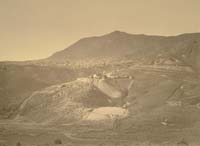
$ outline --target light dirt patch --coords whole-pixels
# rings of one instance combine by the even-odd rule
[[[124,109],[120,107],[102,107],[95,109],[90,113],[84,117],[84,120],[95,121],[107,120],[111,120],[125,118],[127,115],[128,117],[128,110]]]

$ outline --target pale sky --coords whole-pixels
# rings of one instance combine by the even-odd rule
[[[45,58],[57,51],[64,49],[81,38],[91,36],[102,35],[117,30],[123,31],[134,34],[172,35],[175,35],[183,33],[200,32],[200,0],[0,0],[0,60],[21,60]]]

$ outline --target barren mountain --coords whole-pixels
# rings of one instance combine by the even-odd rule
[[[130,34],[123,32],[117,31],[112,32],[112,33],[101,36],[84,38],[80,40],[74,44],[63,50],[54,54],[47,59],[58,62],[63,62],[70,61],[68,62],[81,61],[88,60],[95,59],[93,60],[104,59],[108,59],[106,60],[113,59],[131,59],[137,62],[141,63],[145,63],[145,64],[153,62],[157,58],[161,58],[174,60],[177,59],[180,63],[181,61],[184,65],[188,65],[200,69],[200,59],[199,61],[200,55],[200,33],[186,34],[175,36],[158,36],[138,35]]]

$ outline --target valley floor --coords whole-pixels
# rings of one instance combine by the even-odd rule
[[[198,146],[200,142],[200,120],[199,113],[200,115],[200,110],[192,106],[186,106],[181,108],[177,107],[170,108],[166,106],[166,107],[159,108],[150,113],[145,113],[142,115],[125,119],[119,124],[115,125],[111,128],[104,128],[97,126],[76,124],[60,125],[46,125],[31,123],[20,123],[12,121],[0,121],[0,145],[4,146],[16,146],[17,143],[20,142],[22,146],[52,146],[56,145],[65,146],[128,146],[170,146],[183,145]],[[164,116],[169,118],[168,121],[164,121],[160,115],[161,112]],[[62,144],[56,144],[56,140],[60,140]]]

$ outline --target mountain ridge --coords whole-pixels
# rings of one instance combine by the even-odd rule
[[[99,58],[103,58],[108,59],[106,58],[117,59],[122,58],[126,60],[126,57],[129,56],[129,59],[137,60],[137,62],[147,63],[152,62],[159,56],[170,58],[175,58],[185,63],[185,65],[193,66],[195,68],[200,68],[200,59],[199,61],[200,55],[200,33],[192,33],[182,34],[175,36],[159,36],[139,34],[135,35],[124,32],[119,31],[115,31],[101,36],[89,37],[81,39],[72,45],[65,49],[55,53],[45,60],[56,62],[64,62],[68,61],[70,62],[88,60],[94,59],[95,60],[99,60]],[[143,61],[140,61],[142,57]]]
[[[180,40],[184,40],[190,38],[190,39],[194,39],[195,37],[199,37],[198,41],[199,39],[200,41],[200,32],[187,33],[183,33],[175,35],[160,35],[142,34],[136,34],[128,33],[123,31],[117,30],[102,35],[94,36],[90,36],[82,38],[75,42],[71,45],[70,45],[64,49],[61,50],[54,53],[48,57],[40,59],[34,60],[33,58],[33,60],[15,61],[3,60],[5,61],[0,61],[1,64],[11,64],[28,63],[37,62],[49,60],[58,60],[60,59],[55,59],[55,56],[57,56],[57,54],[61,54],[66,52],[66,53],[71,49],[78,44],[87,41],[91,40],[90,41],[103,38],[127,36],[135,38],[143,38],[141,37],[148,38],[160,38],[161,40],[164,39],[171,39],[178,38],[173,41]],[[67,57],[66,59],[68,59]]]

